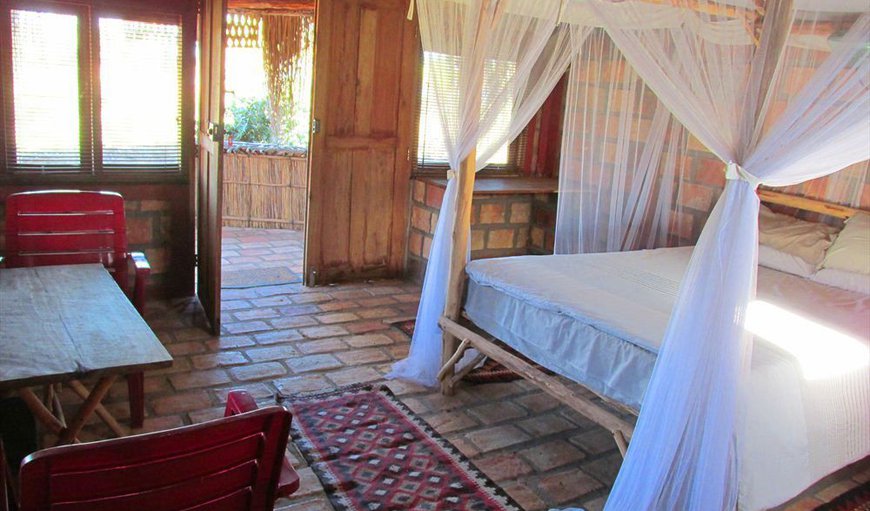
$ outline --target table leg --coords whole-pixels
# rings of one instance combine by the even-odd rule
[[[60,433],[59,437],[58,445],[71,443],[75,438],[87,419],[94,411],[108,391],[116,379],[116,375],[111,375],[102,378],[99,380],[77,413],[68,424],[68,426]]]
[[[55,416],[59,419],[62,424],[66,427],[66,421],[63,410],[62,405],[60,401],[60,394],[61,388],[60,384],[53,384],[52,401],[52,409]]]
[[[113,432],[119,437],[127,436],[129,433],[125,430],[102,404],[98,403],[94,410],[94,411]],[[87,399],[89,396],[89,391],[79,380],[71,380],[68,384],[71,389],[82,399]]]
[[[61,389],[60,384],[51,383],[46,385],[43,390],[43,396],[42,401],[45,406],[49,408],[53,415],[66,427],[66,423],[62,407],[59,396]]]
[[[35,418],[52,432],[59,435],[65,428],[63,423],[56,417],[52,413],[34,393],[30,388],[18,389],[18,395],[26,404],[33,413]]]

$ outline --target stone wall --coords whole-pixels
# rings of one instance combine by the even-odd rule
[[[549,194],[535,194],[532,198],[532,216],[530,225],[529,250],[529,254],[541,255],[552,254],[554,249],[556,211],[557,205],[557,193],[551,193]]]
[[[547,253],[552,253],[552,242],[555,213],[555,194],[501,193],[475,193],[472,206],[471,255],[473,259]],[[444,191],[444,186],[421,177],[413,180],[408,246],[408,273],[412,278],[421,279],[424,273]],[[533,236],[537,236],[537,241],[533,240]]]

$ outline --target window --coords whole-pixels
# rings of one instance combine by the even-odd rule
[[[105,169],[154,168],[178,169],[181,163],[181,41],[180,26],[176,24],[151,23],[107,18],[99,18],[100,55],[101,119],[102,161]]]
[[[12,10],[10,15],[12,31],[12,72],[14,96],[13,103],[15,134],[15,149],[11,163],[20,168],[44,164],[57,167],[72,167],[81,165],[80,147],[78,57],[78,17],[69,15]]]
[[[2,158],[6,173],[24,175],[45,174],[134,175],[181,172],[183,160],[183,103],[189,102],[183,83],[182,14],[126,12],[114,6],[111,12],[102,12],[96,7],[80,4],[27,2],[6,7],[0,32],[11,45],[3,66],[10,70],[3,74],[5,153]]]
[[[434,93],[435,86],[447,94],[452,94],[455,101],[446,101],[444,116],[458,123],[459,112],[455,108],[459,103],[459,60],[456,56],[433,52],[423,52],[422,79],[419,100],[419,125],[416,157],[418,169],[442,169],[448,165],[448,157],[445,131],[442,126],[438,103]],[[519,148],[525,146],[520,135],[517,140],[498,149],[488,161],[488,169],[515,170],[519,159]],[[489,61],[486,65],[482,94],[485,102],[488,95],[495,93],[495,86],[499,80],[512,75],[514,71],[513,63]],[[508,131],[511,119],[512,105],[509,99],[499,111],[488,114],[495,115],[494,128],[484,136],[479,147],[488,145],[486,140],[499,137]]]

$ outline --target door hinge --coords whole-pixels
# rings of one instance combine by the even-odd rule
[[[312,118],[311,130],[312,134],[316,134],[320,133],[321,129],[320,120],[316,118],[314,118],[313,120]]]
[[[194,254],[193,259],[194,257],[194,266],[197,267],[199,266],[199,256],[198,254]]]

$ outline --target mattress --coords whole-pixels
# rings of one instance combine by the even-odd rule
[[[750,305],[747,326],[755,335],[745,432],[739,438],[744,462],[741,467],[740,509],[766,509],[788,500],[820,478],[870,453],[870,296],[819,284],[799,277],[759,267],[757,300]],[[685,268],[691,255],[691,247],[615,253],[516,257],[472,261],[466,269],[470,279],[465,311],[475,324],[540,364],[635,410],[639,409]]]

